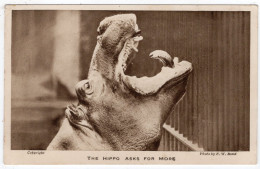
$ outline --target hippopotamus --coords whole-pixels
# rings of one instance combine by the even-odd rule
[[[158,150],[163,129],[163,125],[175,106],[185,93],[189,75],[192,70],[192,64],[187,61],[181,61],[176,57],[172,58],[166,51],[158,50],[151,52],[150,57],[162,62],[162,67],[160,72],[152,77],[137,77],[124,74],[133,56],[132,53],[138,51],[138,43],[142,40],[141,31],[137,24],[137,19],[135,14],[120,14],[108,17],[101,21],[97,31],[97,43],[93,53],[88,75],[88,79],[83,80],[76,84],[76,92],[78,100],[77,105],[68,105],[65,113],[66,117],[61,126],[57,134],[49,145],[47,150],[71,150],[100,151],[154,151]]]

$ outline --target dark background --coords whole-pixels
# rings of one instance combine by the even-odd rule
[[[189,80],[186,96],[178,105],[167,121],[171,126],[189,140],[206,150],[245,151],[249,150],[249,117],[250,113],[249,108],[250,104],[249,95],[250,43],[250,12],[204,12],[130,11],[123,12],[119,11],[13,11],[12,28],[12,108],[11,116],[12,122],[11,148],[16,150],[33,149],[45,149],[58,130],[66,105],[71,102],[75,102],[75,94],[68,84],[87,78],[89,64],[96,42],[96,31],[100,21],[107,16],[122,13],[135,13],[137,17],[137,22],[144,38],[139,44],[137,56],[127,70],[128,74],[140,76],[151,76],[160,71],[161,65],[157,62],[149,58],[149,53],[158,49],[165,50],[173,57],[178,57],[182,60],[191,61],[194,69]],[[74,57],[79,59],[77,78],[72,82],[53,77],[62,75],[56,75],[54,69],[60,67],[69,71],[76,68],[72,66],[61,67],[65,64],[54,64],[54,59],[62,50],[57,51],[57,47],[69,42],[60,41],[60,36],[67,36],[58,34],[67,26],[72,27],[71,31],[79,29],[78,36],[70,36],[79,43],[72,52]],[[67,17],[62,19],[71,20],[73,24],[66,23],[63,28],[60,13],[65,13]],[[163,146],[162,150],[181,150],[172,143],[168,147]],[[79,17],[78,24],[74,23],[73,16]],[[172,138],[163,136],[165,143],[165,138],[172,140]],[[57,27],[62,30],[57,32]]]

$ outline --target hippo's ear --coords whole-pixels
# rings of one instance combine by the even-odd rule
[[[93,94],[93,89],[92,85],[89,80],[83,80],[79,82],[78,82],[75,87],[76,93],[78,97],[79,101],[83,101],[87,96]]]
[[[67,109],[65,111],[66,118],[70,121],[69,122],[77,126],[87,127],[88,128],[92,130],[93,130],[92,126],[89,124],[88,119],[88,112],[87,108],[83,105],[80,104],[76,106],[72,104],[72,105],[67,106]]]

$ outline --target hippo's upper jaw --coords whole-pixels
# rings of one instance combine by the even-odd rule
[[[77,106],[69,106],[66,112],[68,121],[62,127],[50,147],[50,149],[63,149],[100,150],[157,150],[160,142],[162,127],[164,123],[176,104],[181,98],[185,94],[188,77],[192,69],[191,63],[185,61],[179,62],[177,57],[173,59],[168,53],[160,50],[155,51],[150,54],[150,58],[157,59],[163,63],[163,66],[160,73],[151,78],[145,77],[137,78],[133,76],[126,75],[125,71],[133,56],[131,53],[138,51],[138,44],[143,38],[140,34],[141,32],[136,23],[136,16],[133,14],[123,14],[105,18],[100,24],[98,28],[97,44],[93,54],[87,80],[83,80],[76,85],[76,91],[79,102]],[[69,126],[71,133],[69,134],[65,131]],[[62,147],[65,143],[66,147]]]
[[[133,14],[127,14],[123,15],[117,15],[104,19],[100,24],[98,31],[98,44],[95,51],[102,51],[106,54],[105,58],[96,57],[93,58],[91,67],[93,67],[107,78],[117,81],[122,88],[127,88],[139,94],[144,95],[149,95],[154,94],[160,90],[167,82],[176,82],[186,76],[191,72],[192,68],[191,63],[185,61],[179,62],[178,58],[172,59],[170,55],[164,51],[158,50],[155,51],[150,54],[151,58],[157,59],[163,63],[163,66],[160,73],[153,77],[144,77],[138,78],[134,76],[129,76],[125,74],[125,69],[126,71],[128,65],[133,58],[131,58],[135,55],[130,55],[134,52],[138,52],[138,43],[144,38],[140,35],[141,31],[136,22],[136,16]],[[91,77],[91,68],[89,74]]]

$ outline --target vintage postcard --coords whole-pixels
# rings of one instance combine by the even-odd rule
[[[257,58],[257,6],[253,5],[7,5],[5,11],[5,82],[4,124],[5,128],[4,139],[4,164],[181,164],[256,164],[257,156]]]

